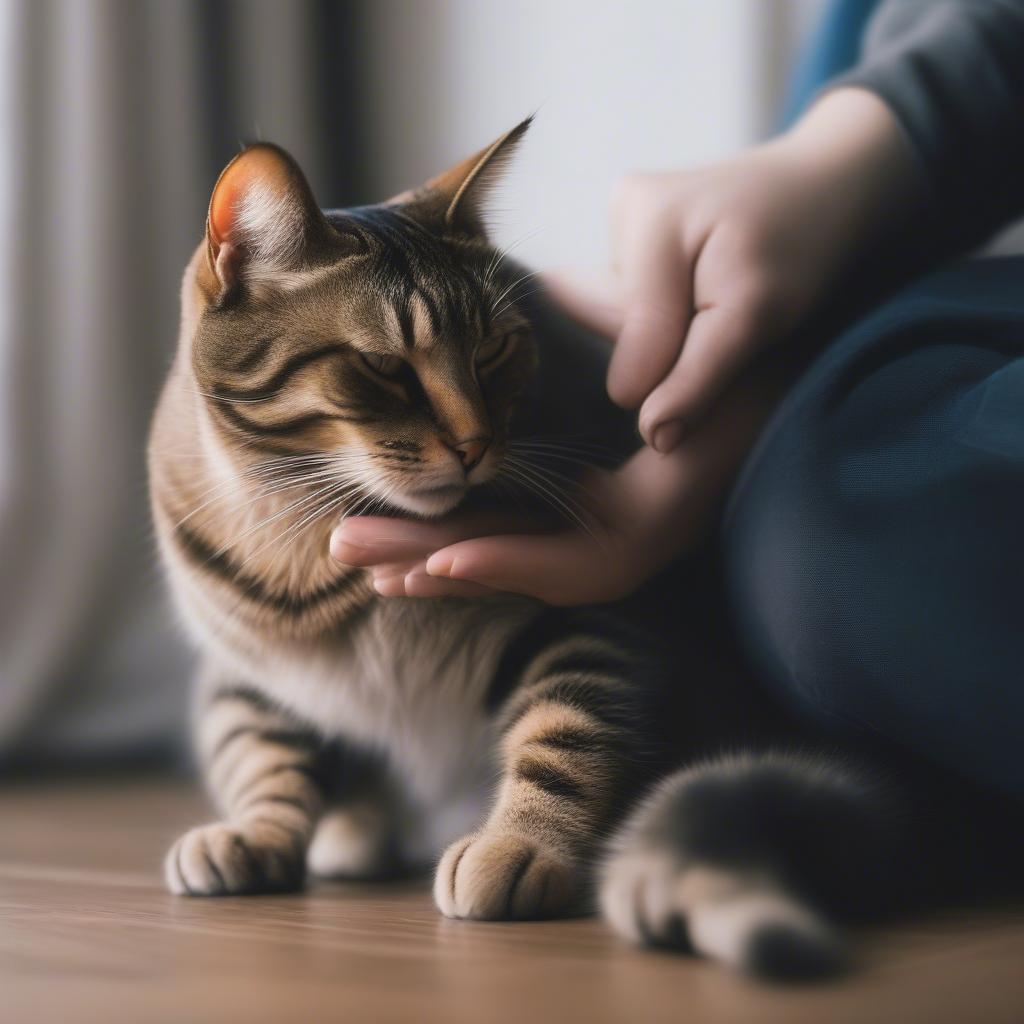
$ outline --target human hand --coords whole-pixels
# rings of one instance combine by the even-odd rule
[[[510,590],[556,604],[597,603],[627,594],[704,534],[787,374],[766,373],[756,380],[741,372],[765,346],[786,334],[811,308],[844,264],[896,207],[908,206],[917,184],[912,158],[887,107],[870,93],[848,88],[826,95],[790,134],[718,166],[700,171],[633,177],[619,191],[615,212],[617,274],[597,287],[569,278],[548,278],[549,290],[576,318],[617,340],[608,378],[609,393],[620,405],[640,409],[640,429],[649,445],[613,474],[593,474],[588,481],[595,518],[588,528],[545,532],[538,524],[503,518],[457,515],[433,524],[363,517],[346,521],[333,534],[330,551],[340,563],[372,568],[375,588],[384,596],[480,595]]]
[[[680,508],[680,499],[695,468],[685,455],[662,456],[645,448],[615,472],[594,472],[583,482],[593,514],[584,526],[553,531],[538,522],[494,514],[455,514],[435,523],[354,516],[336,529],[331,542],[332,557],[345,564],[372,568],[375,589],[384,596],[428,597],[446,595],[483,595],[503,591],[529,595],[558,606],[609,601],[628,594],[675,556],[687,544],[698,525],[700,501]]]
[[[372,569],[375,590],[383,596],[416,597],[490,595],[503,591],[529,595],[556,605],[601,603],[627,595],[684,551],[693,548],[708,531],[733,477],[786,379],[781,374],[749,375],[734,386],[702,425],[666,456],[646,447],[613,472],[592,472],[581,484],[592,514],[585,525],[552,531],[550,525],[508,515],[456,513],[433,523],[359,516],[346,520],[333,533],[330,552],[338,562]]]
[[[853,255],[911,205],[918,179],[912,156],[888,107],[870,92],[850,88],[826,94],[791,132],[722,163],[693,171],[634,175],[621,182],[612,204],[617,296],[624,314],[608,375],[609,394],[622,407],[639,409],[639,427],[646,442],[660,452],[669,451],[704,417],[738,374],[765,347],[785,336],[812,310]],[[563,288],[560,298],[584,321],[600,318],[608,297],[607,284],[600,295],[586,289]]]

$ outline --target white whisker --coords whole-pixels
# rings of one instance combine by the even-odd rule
[[[272,400],[280,395],[283,389],[279,388],[273,392],[261,398],[249,399],[231,398],[213,393],[194,388],[186,388],[190,393],[195,394],[213,401],[221,402],[229,404],[258,404]]]

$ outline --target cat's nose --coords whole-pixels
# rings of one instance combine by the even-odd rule
[[[491,442],[491,437],[481,436],[458,442],[452,445],[453,450],[457,453],[462,463],[463,469],[467,473],[477,465],[483,457]]]

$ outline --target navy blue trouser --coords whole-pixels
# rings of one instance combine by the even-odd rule
[[[884,739],[1002,792],[1024,799],[1024,257],[968,262],[921,279],[841,334],[811,366],[779,408],[746,464],[728,506],[723,533],[728,595],[745,645],[761,675],[777,696],[821,727]]]

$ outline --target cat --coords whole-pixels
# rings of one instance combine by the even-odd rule
[[[502,919],[556,916],[598,903],[614,930],[638,942],[682,946],[768,976],[832,970],[844,955],[831,920],[838,886],[850,902],[882,900],[879,878],[905,854],[907,828],[888,790],[839,760],[773,751],[714,756],[714,751],[768,720],[756,697],[683,661],[687,631],[670,625],[683,584],[657,580],[632,602],[604,609],[551,609],[525,598],[381,599],[365,573],[333,562],[327,541],[340,516],[370,512],[436,518],[466,502],[511,501],[500,486],[523,486],[573,515],[571,491],[557,486],[587,454],[582,432],[618,461],[637,445],[633,424],[604,398],[605,344],[565,321],[524,273],[486,240],[482,204],[528,126],[528,120],[428,184],[377,206],[322,212],[295,160],[270,143],[247,147],[224,169],[212,192],[204,237],[184,272],[179,348],[156,410],[149,447],[151,505],[162,559],[178,609],[202,656],[195,694],[195,740],[206,783],[223,820],[188,830],[168,852],[164,874],[172,892],[196,896],[289,890],[302,885],[306,873],[368,878],[438,858],[433,893],[440,912],[453,918]]]

